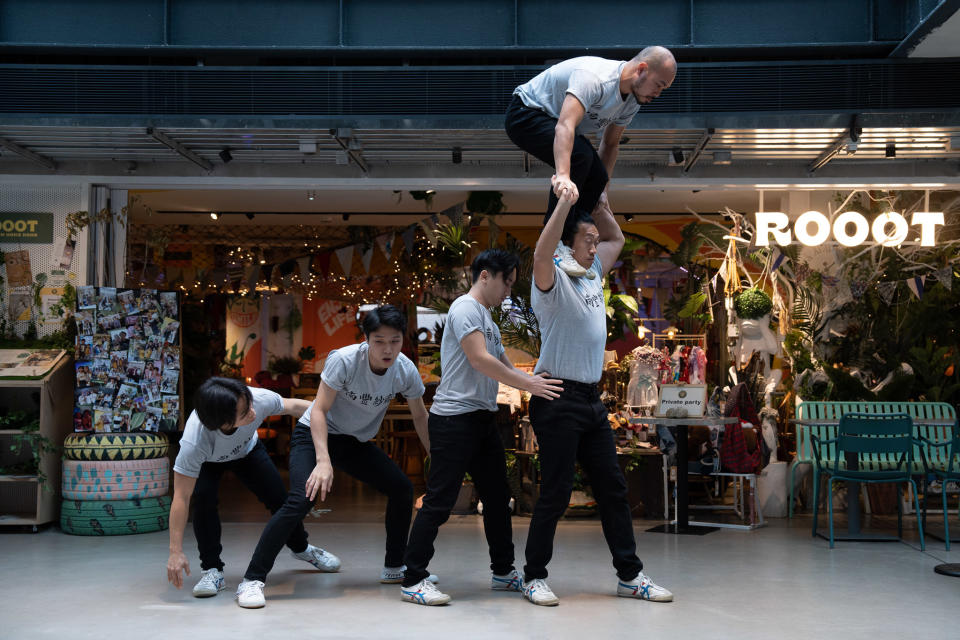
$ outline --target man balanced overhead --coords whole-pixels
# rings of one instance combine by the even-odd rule
[[[560,191],[567,188],[576,206],[573,217],[578,213],[591,214],[605,189],[615,166],[622,133],[642,105],[650,102],[673,84],[677,65],[670,51],[662,46],[650,46],[627,62],[588,56],[573,58],[554,65],[515,89],[505,120],[506,133],[517,146],[554,168],[546,218],[555,209]],[[571,275],[594,277],[593,273],[571,258],[569,250],[560,243],[556,256],[562,269]],[[599,154],[587,136],[601,134]]]

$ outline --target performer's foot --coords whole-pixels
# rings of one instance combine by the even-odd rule
[[[192,590],[192,595],[199,598],[215,596],[218,592],[226,589],[226,586],[223,574],[219,569],[212,568],[204,571],[201,578]]]
[[[522,580],[516,569],[504,575],[493,574],[491,577],[491,590],[506,591],[521,592],[522,588]]]
[[[534,604],[544,606],[555,606],[559,604],[559,600],[543,579],[534,579],[523,583],[522,590],[524,597]]]
[[[261,608],[265,606],[265,600],[263,592],[264,582],[255,580],[252,581],[244,579],[239,585],[236,594],[236,598],[239,606],[243,608]]]
[[[291,554],[296,558],[309,563],[322,572],[326,572],[330,573],[339,571],[341,566],[341,562],[338,557],[318,547],[309,544],[303,552]]]
[[[669,602],[673,600],[673,594],[668,590],[655,584],[652,580],[641,571],[633,580],[629,581],[618,580],[617,595],[623,597],[629,597],[658,602]]]
[[[592,270],[588,271],[574,259],[570,248],[562,242],[559,242],[553,257],[555,264],[571,277],[578,277],[587,276],[592,279],[595,275],[591,276]]]
[[[441,592],[429,580],[425,579],[410,587],[401,587],[401,600],[408,602],[429,606],[443,605],[449,603],[451,599],[450,596]]]

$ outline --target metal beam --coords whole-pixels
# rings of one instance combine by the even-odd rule
[[[346,154],[348,158],[357,164],[364,173],[369,173],[369,169],[362,155],[362,149],[360,149],[358,141],[353,137],[351,129],[347,128],[329,129],[330,134]]]
[[[683,171],[686,175],[701,156],[707,145],[713,136],[715,130],[713,128],[709,128],[704,133],[693,150],[688,157],[684,166]]]
[[[889,53],[888,58],[905,58],[934,30],[941,26],[960,9],[960,0],[942,0],[927,16],[920,20],[916,27]]]
[[[153,127],[148,127],[145,132],[157,141],[166,146],[183,157],[209,172],[213,171],[213,165],[208,161],[202,158],[177,141],[170,138],[160,131]]]
[[[8,139],[0,137],[0,146],[27,159],[32,162],[40,165],[52,170],[56,170],[57,164],[51,159],[36,153]]]

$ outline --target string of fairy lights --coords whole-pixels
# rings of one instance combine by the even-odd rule
[[[187,297],[203,302],[207,296],[216,294],[237,295],[243,297],[290,293],[303,295],[308,301],[314,298],[341,300],[364,304],[390,301],[395,302],[414,301],[436,285],[438,251],[418,229],[411,253],[399,242],[392,252],[385,269],[380,268],[377,273],[352,274],[336,273],[330,268],[326,274],[314,271],[315,254],[321,251],[334,253],[314,238],[315,246],[308,242],[303,243],[304,253],[294,257],[287,257],[281,262],[270,262],[261,246],[238,244],[226,251],[224,266],[197,272],[190,283],[181,276],[166,282],[166,270],[156,266],[156,277],[146,276],[147,265],[133,265],[126,273],[128,282],[144,287],[154,287],[180,291]],[[305,258],[307,274],[303,275],[301,266]],[[289,266],[286,273],[282,273],[281,264]]]

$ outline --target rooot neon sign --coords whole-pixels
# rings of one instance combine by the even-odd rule
[[[935,232],[938,225],[945,225],[943,212],[917,212],[913,214],[909,226],[905,217],[899,213],[891,212],[879,215],[872,223],[860,213],[852,211],[842,212],[831,222],[827,216],[817,211],[806,211],[793,222],[792,234],[789,228],[790,221],[787,215],[781,212],[760,212],[756,214],[756,246],[769,246],[772,238],[777,245],[786,246],[792,244],[792,235],[801,243],[808,246],[822,245],[832,235],[838,244],[849,247],[863,245],[870,235],[876,243],[882,246],[899,246],[906,240],[910,225],[920,228],[920,246],[935,247]]]

